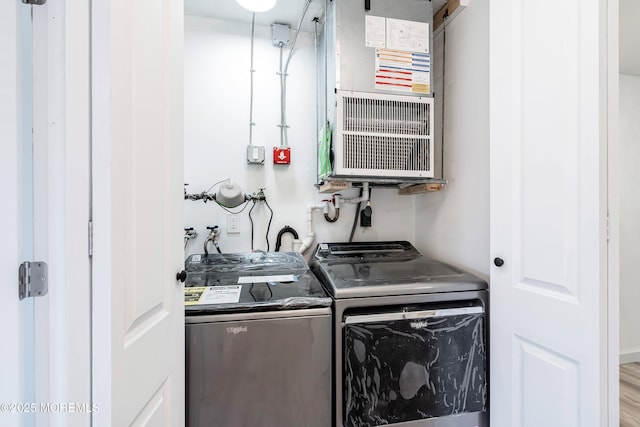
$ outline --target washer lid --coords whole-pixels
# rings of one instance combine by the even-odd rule
[[[336,298],[343,298],[466,291],[487,289],[487,283],[478,277],[448,264],[426,258],[408,242],[362,242],[360,243],[323,243],[318,246],[311,262],[312,268],[330,293]]]
[[[185,310],[188,315],[227,312],[286,310],[331,306],[331,302],[320,283],[311,272],[303,257],[297,253],[274,252],[276,253],[249,253],[193,255],[186,260],[187,279],[185,285]]]

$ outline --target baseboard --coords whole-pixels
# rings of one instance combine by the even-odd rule
[[[640,352],[630,352],[628,353],[621,353],[619,356],[619,363],[622,364],[640,362]]]

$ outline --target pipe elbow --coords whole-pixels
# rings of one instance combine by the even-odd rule
[[[305,252],[310,248],[313,243],[315,238],[315,234],[308,234],[302,239],[301,244],[299,250],[300,254]]]

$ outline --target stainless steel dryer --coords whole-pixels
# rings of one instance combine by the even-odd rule
[[[309,265],[334,300],[334,411],[336,427],[363,427],[385,425],[413,427],[488,427],[487,283],[480,278],[449,265],[426,258],[408,242],[365,242],[361,243],[323,243],[318,245]]]
[[[186,261],[187,279],[185,291],[186,331],[186,423],[188,427],[272,427],[276,426],[331,427],[331,301],[299,253],[265,253],[192,255]]]

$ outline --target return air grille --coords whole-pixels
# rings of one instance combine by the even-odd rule
[[[433,177],[433,99],[429,97],[422,97],[366,93],[338,92],[338,128],[336,153],[337,157],[336,173],[346,175],[397,177]]]
[[[429,151],[429,140],[413,138],[388,136],[376,136],[354,135],[344,134],[344,167],[350,169],[363,169],[397,171],[429,171],[430,158]]]

